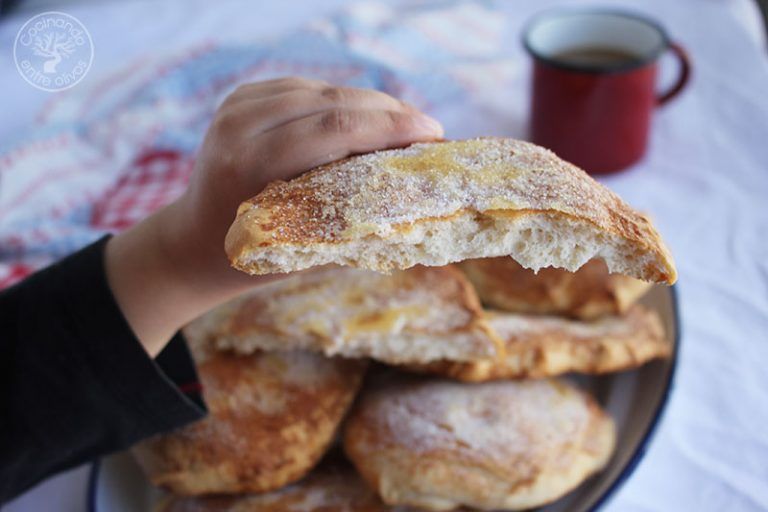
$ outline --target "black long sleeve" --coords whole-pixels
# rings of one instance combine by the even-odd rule
[[[53,473],[67,469],[104,454],[126,448],[140,439],[181,426],[205,416],[205,407],[196,389],[197,376],[185,342],[179,333],[155,360],[151,359],[135,337],[117,305],[107,284],[103,260],[105,238],[0,293],[0,503],[5,502]]]

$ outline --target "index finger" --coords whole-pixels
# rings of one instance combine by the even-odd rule
[[[282,125],[257,136],[255,143],[249,149],[250,155],[246,155],[246,161],[251,161],[255,168],[265,169],[271,182],[275,179],[287,179],[309,169],[350,155],[394,147],[401,147],[415,142],[439,139],[443,134],[442,126],[434,119],[417,111],[335,109],[314,114]],[[262,160],[269,154],[270,161]]]

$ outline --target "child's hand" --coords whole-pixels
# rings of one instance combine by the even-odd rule
[[[311,168],[352,154],[409,144],[414,141],[434,139],[443,136],[439,123],[389,95],[373,90],[334,87],[324,82],[295,78],[287,78],[241,86],[224,101],[211,124],[199,155],[197,169],[185,200],[189,202],[189,213],[206,226],[206,234],[219,254],[223,249],[223,239],[240,202],[258,193],[271,181],[291,178]]]
[[[200,314],[256,284],[258,280],[230,269],[224,251],[224,237],[240,202],[258,193],[271,181],[291,178],[313,167],[353,154],[442,137],[440,124],[400,101],[377,91],[335,87],[323,82],[294,78],[287,78],[241,86],[224,101],[211,124],[198,157],[195,172],[187,191],[179,200],[128,231],[112,239],[107,246],[106,264],[109,281],[118,302],[136,334],[151,354],[156,354],[179,327]]]

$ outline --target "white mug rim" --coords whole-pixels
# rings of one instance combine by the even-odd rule
[[[626,72],[635,70],[646,66],[656,61],[661,54],[670,46],[670,40],[666,31],[661,24],[654,19],[635,11],[627,9],[605,8],[565,8],[560,7],[547,10],[534,16],[524,27],[522,33],[522,42],[525,49],[534,59],[553,67],[572,71],[601,74]],[[660,38],[660,44],[645,54],[633,60],[610,65],[594,65],[569,62],[546,55],[536,49],[530,40],[531,32],[542,22],[556,17],[579,16],[585,15],[608,15],[628,19],[642,23],[656,31]]]

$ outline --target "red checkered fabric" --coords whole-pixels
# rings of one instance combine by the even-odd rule
[[[133,168],[122,177],[115,186],[94,204],[91,221],[92,227],[116,232],[126,229],[175,199],[183,193],[193,168],[193,159],[173,151],[154,151],[143,155],[134,162]]]

